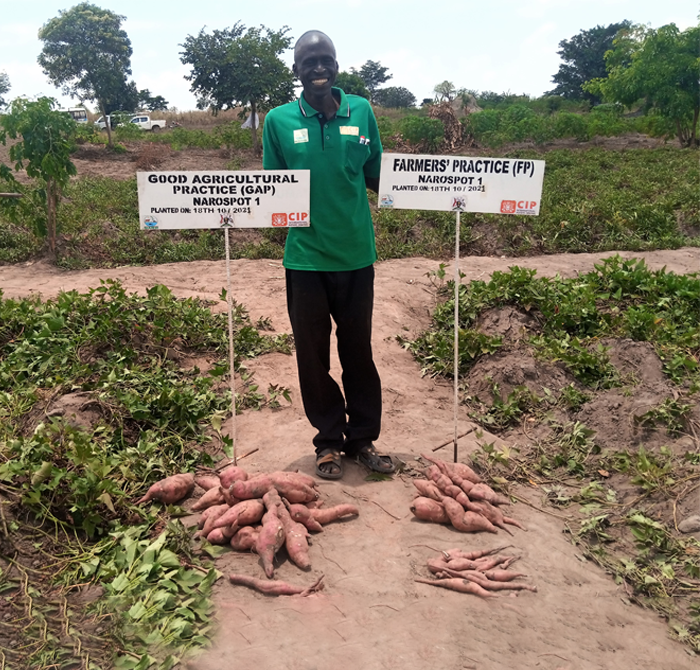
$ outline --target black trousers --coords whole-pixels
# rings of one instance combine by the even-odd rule
[[[294,336],[301,393],[306,416],[319,433],[312,439],[317,453],[326,448],[335,448],[351,455],[360,447],[377,439],[380,431],[382,406],[381,383],[372,355],[371,336],[373,302],[374,266],[369,266],[358,270],[338,272],[326,272],[286,270],[287,305]],[[335,322],[339,357],[342,369],[342,382],[345,395],[330,374],[330,339],[332,328],[331,318]]]

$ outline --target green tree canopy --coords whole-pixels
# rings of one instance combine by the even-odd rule
[[[0,72],[0,107],[4,107],[7,103],[3,96],[11,89],[8,75],[4,72]]]
[[[406,108],[415,106],[417,101],[415,97],[409,90],[404,87],[388,87],[376,91],[374,97],[374,102],[384,107],[393,108]]]
[[[439,84],[435,86],[434,91],[436,98],[438,102],[442,101],[446,101],[450,102],[456,97],[457,91],[454,85],[450,82],[446,80]]]
[[[366,99],[370,99],[370,93],[363,79],[358,74],[344,71],[339,73],[336,79],[335,85],[342,89],[346,93],[360,96]]]
[[[351,67],[351,73],[359,76],[364,81],[365,85],[370,93],[370,98],[372,98],[376,90],[384,83],[391,79],[392,75],[388,74],[388,68],[383,66],[377,61],[368,60],[357,70]]]
[[[39,31],[39,38],[44,44],[38,61],[44,72],[55,86],[62,87],[66,93],[79,99],[96,101],[103,115],[107,115],[106,104],[110,97],[114,97],[126,85],[126,78],[131,73],[130,62],[132,51],[130,40],[121,26],[124,17],[84,1],[69,10],[60,10],[58,16],[48,21]],[[108,126],[109,141],[111,145],[111,133]]]
[[[229,29],[215,30],[209,35],[203,28],[196,37],[188,36],[182,45],[181,62],[192,67],[192,73],[185,77],[191,84],[190,90],[198,96],[197,105],[199,109],[210,108],[213,113],[230,108],[249,105],[254,119],[257,110],[271,108],[290,101],[294,94],[294,75],[278,55],[290,47],[291,38],[286,35],[290,28],[284,27],[277,32],[262,26],[246,30],[244,25],[238,22]],[[259,153],[258,137],[254,123],[251,128],[255,151]]]
[[[612,48],[614,38],[620,30],[627,29],[632,25],[628,20],[603,27],[599,25],[589,30],[583,30],[569,40],[562,40],[559,44],[558,53],[564,62],[552,79],[557,86],[546,95],[559,95],[565,98],[575,100],[587,100],[592,104],[599,104],[602,100],[598,95],[582,89],[582,85],[592,79],[606,76],[606,69],[604,56],[607,51]]]
[[[169,104],[167,100],[162,96],[158,95],[153,97],[148,89],[139,90],[139,97],[138,108],[152,112],[159,111],[167,111]]]
[[[659,115],[672,123],[681,146],[697,145],[697,129],[700,112],[700,83],[699,79],[700,59],[700,27],[694,27],[681,32],[674,23],[655,29],[648,29],[643,26],[633,26],[619,33],[605,59],[608,72],[607,78],[600,78],[587,83],[585,88],[595,94],[603,96],[606,101],[617,102],[629,107],[640,102],[647,113]]]

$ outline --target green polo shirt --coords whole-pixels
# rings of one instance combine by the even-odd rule
[[[365,176],[379,178],[382,150],[376,120],[369,102],[361,97],[347,94],[335,87],[333,91],[340,107],[332,120],[328,120],[306,102],[302,94],[298,100],[271,110],[265,118],[263,134],[263,169],[310,169],[310,226],[306,228],[289,228],[283,265],[291,270],[342,271],[359,269],[373,264],[377,259],[372,218],[366,193]]]

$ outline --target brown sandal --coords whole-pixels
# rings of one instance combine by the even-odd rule
[[[340,452],[337,449],[330,448],[320,451],[317,455],[315,471],[317,476],[327,479],[340,479],[343,475],[343,465]],[[323,469],[321,466],[327,466]]]

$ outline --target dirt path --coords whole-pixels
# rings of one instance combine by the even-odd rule
[[[523,668],[543,670],[687,670],[698,667],[682,646],[668,637],[667,624],[652,613],[630,604],[623,588],[579,555],[563,533],[565,520],[519,503],[510,512],[530,529],[527,533],[515,529],[515,537],[460,534],[442,526],[415,522],[408,508],[414,492],[410,481],[397,477],[388,482],[367,483],[365,470],[349,462],[342,482],[324,482],[319,487],[328,503],[353,502],[360,507],[360,518],[328,525],[311,545],[312,571],[307,575],[285,561],[277,570],[278,578],[308,586],[323,572],[327,589],[309,598],[269,598],[221,580],[216,586],[217,628],[211,648],[185,663],[190,670],[311,670],[323,668],[485,670]],[[384,389],[384,427],[378,446],[409,463],[419,454],[451,438],[453,425],[451,385],[422,377],[414,359],[396,342],[396,334],[413,335],[428,325],[435,292],[426,274],[438,267],[438,262],[422,259],[388,261],[377,266],[374,347]],[[312,473],[311,430],[300,407],[294,357],[275,354],[257,359],[250,364],[262,389],[270,382],[291,388],[293,403],[277,411],[249,412],[237,418],[238,454],[258,450],[240,462],[251,471],[296,468]],[[0,285],[6,298],[38,293],[48,299],[61,290],[85,290],[108,278],[119,279],[128,291],[141,291],[157,282],[167,285],[179,296],[196,296],[216,300],[227,279],[224,262],[204,262],[66,273],[42,263],[0,267]],[[510,542],[515,546],[507,551],[522,556],[516,566],[539,591],[488,602],[413,582],[426,575],[425,562],[437,549],[490,547]],[[233,295],[248,308],[253,318],[269,317],[276,331],[288,331],[282,267],[277,261],[235,261]],[[468,281],[516,265],[536,268],[541,276],[591,270],[594,263],[611,254],[579,254],[520,259],[466,258],[460,263]],[[621,255],[646,258],[649,266],[681,273],[700,271],[700,248]],[[256,556],[227,553],[216,561],[220,571],[262,576]],[[478,446],[472,435],[459,443],[463,458]],[[537,490],[523,489],[519,493],[538,507],[541,503]],[[459,424],[464,430],[470,423],[461,415]]]

